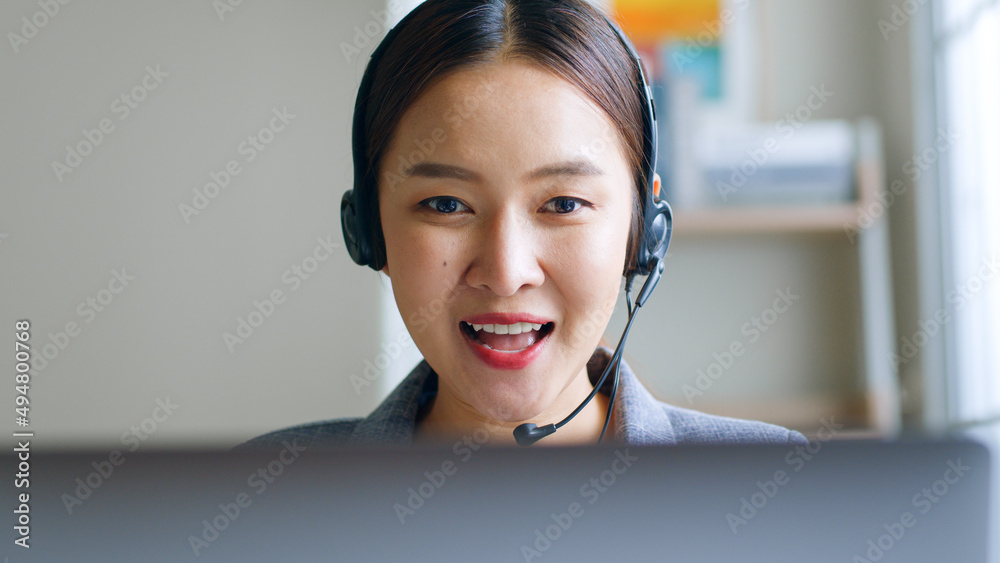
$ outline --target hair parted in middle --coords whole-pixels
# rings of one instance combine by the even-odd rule
[[[637,86],[640,80],[637,62],[604,16],[584,0],[425,0],[394,30],[395,36],[378,63],[365,107],[362,130],[369,178],[358,197],[363,198],[372,230],[372,247],[379,263],[385,264],[386,255],[378,202],[378,190],[392,187],[396,180],[389,162],[383,175],[383,159],[402,117],[425,90],[448,75],[461,70],[511,61],[527,62],[554,74],[572,84],[604,112],[617,131],[617,136],[634,177],[632,214],[623,276],[634,270],[643,227],[643,203],[646,199],[647,181],[643,144],[644,94]]]

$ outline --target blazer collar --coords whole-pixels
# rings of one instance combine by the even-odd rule
[[[676,436],[662,403],[655,398],[638,379],[626,361],[621,359],[618,392],[615,400],[614,411],[616,416],[615,435],[617,441],[631,445],[659,445],[676,443]],[[597,349],[588,364],[588,371],[592,384],[596,384],[612,357],[614,350],[602,346]],[[609,376],[600,390],[609,396],[613,385],[613,371]]]

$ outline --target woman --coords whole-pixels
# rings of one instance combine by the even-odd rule
[[[293,438],[301,445],[401,445],[474,439],[479,443],[514,444],[515,429],[528,422],[544,425],[573,418],[525,440],[554,445],[598,443],[600,438],[637,445],[736,442],[805,442],[801,434],[767,424],[705,415],[656,401],[621,360],[620,377],[602,378],[616,357],[600,342],[625,277],[648,272],[640,258],[649,213],[670,212],[666,204],[650,203],[649,186],[659,189],[659,176],[649,181],[655,147],[640,67],[627,42],[601,14],[582,0],[427,0],[394,29],[373,56],[360,91],[355,116],[355,190],[345,195],[345,237],[356,261],[381,271],[391,279],[395,300],[409,332],[425,358],[370,416],[300,426],[259,437],[248,446],[276,445]]]

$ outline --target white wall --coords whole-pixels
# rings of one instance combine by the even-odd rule
[[[14,319],[30,318],[35,354],[71,321],[81,329],[31,380],[30,429],[36,431],[35,447],[121,447],[120,435],[154,414],[157,398],[180,407],[160,424],[143,447],[198,443],[228,446],[268,430],[317,419],[368,413],[380,398],[374,384],[357,394],[347,378],[377,354],[380,283],[376,272],[353,265],[343,248],[339,216],[340,197],[351,186],[350,121],[356,90],[367,56],[386,29],[370,12],[385,7],[384,0],[269,2],[249,0],[220,16],[209,2],[191,0],[165,3],[75,2],[62,7],[17,52],[6,41],[0,47],[0,120],[4,131],[0,153],[0,292],[0,326],[12,347]],[[222,337],[276,289],[286,298],[245,343],[230,352]],[[178,209],[232,159],[242,170],[203,211],[186,223]],[[103,118],[114,127],[83,162],[59,182],[50,163],[65,159],[66,145],[84,141],[83,129],[96,129]],[[295,115],[252,162],[238,150],[243,140],[269,126],[275,109]],[[311,256],[319,236],[339,245],[295,291],[282,273]],[[0,31],[17,33],[39,8],[34,2],[0,3]],[[166,75],[127,116],[112,101],[142,84],[148,65]],[[115,270],[135,277],[101,312],[87,313],[86,299],[103,297]],[[12,405],[13,357],[5,352],[2,362],[11,380],[0,387],[0,404]],[[357,40],[363,53],[345,57],[342,47]],[[361,30],[378,34],[367,45]]]

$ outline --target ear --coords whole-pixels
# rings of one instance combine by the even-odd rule
[[[654,171],[654,180],[653,184],[654,188],[654,196],[659,200],[661,189],[662,184],[660,175]]]

